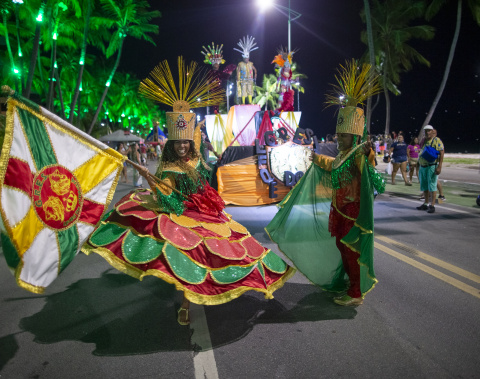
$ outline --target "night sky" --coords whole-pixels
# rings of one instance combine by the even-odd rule
[[[257,85],[261,85],[263,74],[274,73],[274,65],[270,64],[278,47],[287,45],[287,17],[275,9],[270,9],[268,13],[260,14],[255,1],[225,0],[178,1],[148,0],[152,7],[162,12],[162,18],[156,19],[161,33],[154,37],[157,46],[131,38],[126,40],[124,53],[120,67],[122,71],[132,72],[142,79],[162,60],[167,59],[171,66],[176,64],[177,57],[182,54],[187,62],[194,60],[203,65],[202,45],[214,43],[223,45],[225,64],[238,63],[241,59],[241,54],[233,50],[239,39],[248,34],[255,37],[259,49],[252,52],[250,57],[258,71]],[[301,82],[305,89],[305,94],[300,94],[301,128],[311,128],[320,138],[335,131],[335,110],[331,107],[323,110],[325,94],[333,80],[337,67],[348,59],[361,57],[367,48],[360,40],[360,33],[364,28],[359,15],[364,2],[348,0],[291,0],[291,8],[303,14],[298,21],[293,22],[291,31],[292,47],[298,49],[294,59],[299,66],[298,70],[309,77]],[[480,29],[464,4],[464,10],[459,40],[449,79],[443,95],[430,123],[439,130],[439,137],[446,143],[446,152],[480,152],[480,109]],[[411,43],[432,63],[430,68],[415,63],[413,70],[403,74],[399,88],[402,93],[399,97],[391,96],[392,111],[390,130],[416,134],[422,124],[440,85],[447,59],[456,19],[456,1],[448,4],[431,23],[437,30],[435,38],[429,42],[417,41]],[[385,104],[383,96],[372,117],[372,133],[383,133],[385,126]],[[200,108],[194,112],[203,116],[206,109]],[[287,0],[277,0],[278,4],[288,5]]]

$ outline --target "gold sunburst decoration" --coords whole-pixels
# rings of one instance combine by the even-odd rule
[[[165,60],[159,63],[152,71],[149,76],[140,83],[139,92],[144,96],[155,101],[172,106],[174,112],[188,112],[190,108],[195,108],[218,104],[223,102],[225,97],[225,90],[221,87],[217,81],[210,81],[208,77],[208,71],[198,69],[198,64],[192,61],[187,67],[184,60],[181,56],[178,59],[178,89],[176,86],[174,78],[168,62]]]
[[[370,97],[380,93],[382,89],[379,82],[379,76],[375,71],[370,64],[359,65],[356,60],[352,59],[337,69],[338,75],[334,75],[338,84],[331,84],[332,88],[326,95],[325,108],[333,105],[346,106],[351,106],[364,105],[364,102]]]

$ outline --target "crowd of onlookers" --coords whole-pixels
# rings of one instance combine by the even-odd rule
[[[383,161],[388,164],[386,171],[391,177],[391,184],[395,186],[397,173],[399,169],[405,185],[412,186],[414,173],[416,175],[420,184],[420,188],[423,193],[420,198],[425,203],[416,208],[420,210],[425,210],[429,213],[434,213],[437,190],[439,195],[438,199],[442,201],[446,200],[444,195],[442,186],[438,178],[442,168],[444,147],[442,142],[437,136],[437,130],[430,125],[424,127],[424,137],[420,140],[415,136],[411,136],[408,144],[406,143],[404,134],[401,130],[398,134],[394,132],[384,135],[372,136],[372,141],[376,154],[383,157]],[[436,151],[436,156],[430,157],[423,153],[431,150]]]

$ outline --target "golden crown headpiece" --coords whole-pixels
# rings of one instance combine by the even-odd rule
[[[173,112],[166,112],[168,136],[169,140],[179,140],[184,139],[193,140],[195,125],[195,114],[189,110],[192,108],[204,107],[221,103],[224,99],[225,93],[217,81],[208,81],[208,72],[204,70],[197,70],[198,66],[196,62],[191,62],[187,68],[182,57],[178,57],[178,91],[173,76],[167,61],[160,62],[160,64],[154,68],[147,78],[140,83],[139,92],[146,97],[164,104],[173,106]]]
[[[345,66],[340,65],[340,69],[337,69],[338,75],[334,75],[338,84],[332,84],[332,90],[326,96],[326,107],[336,105],[340,106],[338,113],[336,129],[336,133],[348,133],[363,136],[365,123],[364,110],[357,105],[363,106],[366,100],[370,97],[381,92],[381,87],[378,79],[379,77],[368,63],[360,66],[354,59],[346,62]]]

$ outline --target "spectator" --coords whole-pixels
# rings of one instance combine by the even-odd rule
[[[418,138],[414,137],[411,141],[410,143],[407,147],[407,152],[408,162],[410,167],[409,171],[410,183],[412,182],[413,178],[414,171],[416,171],[417,178],[419,177],[418,174],[419,167],[418,166],[418,158],[421,147],[418,142]]]
[[[426,135],[424,144],[419,155],[419,161],[420,167],[419,172],[420,188],[424,193],[424,203],[416,208],[419,210],[427,210],[428,213],[435,213],[435,207],[434,205],[436,200],[438,176],[441,172],[444,154],[444,146],[442,141],[437,137],[435,135],[433,126],[429,125],[423,127]],[[438,155],[437,157],[427,154],[430,146]],[[429,202],[431,194],[431,204]]]
[[[145,145],[143,144],[140,145],[140,146],[141,164],[145,166],[146,166],[147,162],[147,150]]]
[[[118,148],[119,153],[128,158],[128,154],[130,153],[130,147],[127,149],[123,143],[120,143],[118,147]],[[124,162],[121,177],[123,178],[123,182],[126,183],[128,183],[127,171],[127,164],[128,163]]]
[[[391,155],[391,160],[393,164],[393,168],[391,178],[393,186],[395,184],[395,180],[396,174],[399,168],[400,168],[401,173],[405,183],[405,185],[409,186],[413,185],[407,180],[406,170],[407,162],[407,146],[404,140],[403,135],[398,135],[398,141],[392,143],[391,147],[390,147],[389,151]]]

